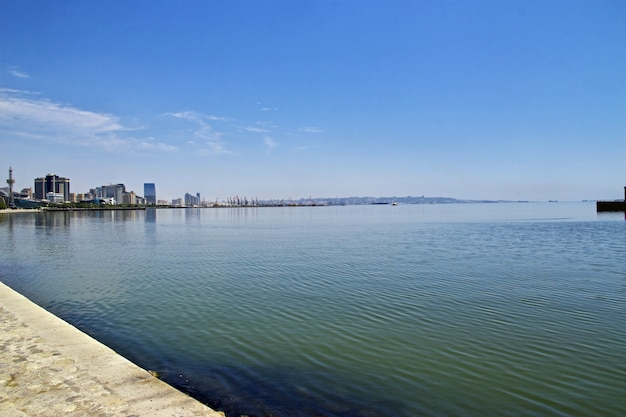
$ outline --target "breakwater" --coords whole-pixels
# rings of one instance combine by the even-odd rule
[[[626,187],[624,187],[624,200],[602,201],[597,201],[596,208],[597,212],[617,212],[622,211],[626,212]]]
[[[596,210],[599,212],[617,212],[622,211],[626,212],[626,201],[616,201],[596,201]]]

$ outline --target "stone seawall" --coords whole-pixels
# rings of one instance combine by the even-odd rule
[[[66,322],[48,312],[0,282],[0,415],[8,417],[43,416],[47,417],[88,416],[111,417],[118,416],[173,417],[224,417],[223,413],[215,411],[170,386]]]

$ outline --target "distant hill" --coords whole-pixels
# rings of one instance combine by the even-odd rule
[[[283,200],[260,201],[259,205],[275,205],[279,204],[290,205],[363,205],[390,204],[394,203],[401,204],[444,204],[467,203],[490,203],[505,202],[501,200],[467,200],[448,197],[430,197],[420,196],[416,197],[412,196],[400,197],[395,196],[393,197],[343,197],[321,198],[303,198],[296,200],[283,201]]]

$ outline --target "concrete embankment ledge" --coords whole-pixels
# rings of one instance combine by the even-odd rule
[[[224,417],[223,413],[215,411],[165,383],[76,328],[45,310],[0,282],[0,416],[7,417],[42,416],[47,417],[65,416],[132,417]]]

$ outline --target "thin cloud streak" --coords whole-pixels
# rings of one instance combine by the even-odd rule
[[[116,116],[110,114],[93,112],[62,104],[46,99],[33,100],[28,98],[16,97],[11,94],[24,93],[16,90],[4,89],[0,93],[0,127],[4,134],[33,140],[48,141],[74,146],[93,147],[109,151],[123,151],[144,150],[148,148],[155,150],[172,150],[176,148],[163,144],[156,144],[147,148],[140,140],[120,134],[132,130],[123,126]]]
[[[199,123],[206,123],[206,120],[213,121],[229,122],[234,120],[234,119],[227,117],[211,115],[206,115],[194,111],[188,110],[189,111],[176,112],[172,112],[164,113],[164,115],[173,117],[185,120],[192,121]]]
[[[306,133],[321,133],[325,132],[321,129],[317,127],[305,127],[298,129],[298,131]]]
[[[154,138],[149,138],[149,140],[144,140],[139,143],[140,148],[145,150],[156,151],[164,151],[168,152],[177,150],[177,147],[154,141]]]
[[[24,95],[38,95],[42,93],[32,91],[15,89],[7,88],[0,88],[0,94],[6,93],[4,94]]]
[[[226,150],[222,142],[223,133],[214,131],[212,127],[207,121],[212,121],[229,122],[234,120],[227,117],[207,115],[193,111],[183,111],[181,112],[172,112],[164,113],[164,115],[191,122],[197,125],[197,129],[193,133],[194,137],[205,142],[209,149],[209,152],[213,154],[229,154],[233,152]]]
[[[278,146],[278,144],[274,139],[269,136],[265,136],[264,138],[264,142],[266,146],[268,151]]]
[[[34,123],[33,127],[41,129],[62,128],[68,128],[72,127],[83,132],[87,131],[98,133],[124,130],[116,117],[108,114],[102,114],[78,109],[70,106],[66,106],[46,100],[37,100],[0,96],[0,119],[6,124],[21,124],[25,122]]]
[[[30,78],[30,74],[29,76],[27,73],[20,71],[19,71],[16,69],[11,69],[7,72],[14,76],[20,78],[26,78],[24,79]]]
[[[271,130],[255,127],[244,127],[243,129],[249,132],[256,133],[269,133],[270,131]]]

